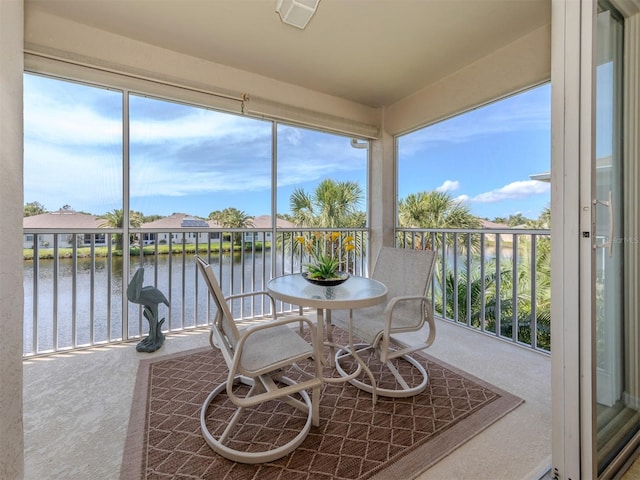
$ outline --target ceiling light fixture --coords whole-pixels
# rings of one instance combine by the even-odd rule
[[[276,11],[280,16],[283,22],[301,29],[304,29],[314,14],[320,1],[321,0],[276,0]]]

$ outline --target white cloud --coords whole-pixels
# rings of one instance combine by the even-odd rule
[[[79,210],[98,212],[111,210],[121,204],[121,190],[120,185],[122,181],[121,153],[117,148],[111,156],[104,148],[98,151],[82,149],[61,149],[51,145],[35,143],[25,147],[24,195],[27,201],[38,201],[44,204],[47,209],[54,210],[68,204]]]
[[[61,105],[25,105],[24,111],[25,137],[25,142],[33,140],[59,144],[65,144],[70,147],[83,144],[104,145],[120,144],[122,136],[122,124],[120,120],[107,118],[92,110],[79,106]]]
[[[244,138],[248,141],[255,140],[256,134],[255,124],[250,128],[243,124],[247,121],[232,115],[228,115],[194,109],[191,115],[171,120],[131,119],[131,140],[137,143],[151,144],[160,142],[216,140],[222,138]],[[263,129],[270,136],[271,130]]]
[[[271,187],[271,123],[240,116],[136,97],[131,104],[130,196],[135,197],[163,196],[180,197],[203,194],[219,194],[221,198],[230,193],[268,191]],[[24,109],[25,115],[25,196],[31,201],[39,201],[52,210],[66,203],[76,208],[88,211],[106,211],[121,203],[122,161],[122,119],[120,96],[112,92],[55,81],[40,87],[37,78],[29,77]],[[278,130],[278,187],[306,184],[332,175],[364,172],[366,164],[366,151],[350,148],[347,138],[282,125]]]
[[[529,180],[527,181],[516,181],[497,189],[477,195],[471,199],[472,202],[483,203],[493,203],[508,200],[519,199],[535,195],[548,193],[550,189],[550,185],[545,182],[541,182],[533,180]]]
[[[199,172],[197,176],[188,171],[176,171],[169,168],[157,168],[152,171],[145,169],[139,169],[132,172],[131,181],[131,197],[142,197],[160,195],[175,197],[194,195],[206,193],[214,193],[248,191],[253,191],[270,188],[270,175],[246,175],[246,171],[241,169],[211,170],[207,172]]]
[[[469,201],[470,197],[467,195],[464,194],[457,196],[454,200],[459,203],[463,203]]]
[[[441,185],[435,189],[435,191],[440,192],[452,192],[458,190],[460,185],[459,181],[445,180],[442,185]]]
[[[278,135],[279,141],[285,141],[294,146],[300,146],[303,141],[302,131],[296,128],[285,126],[279,128]]]
[[[101,104],[95,105],[90,100],[96,101],[90,94],[75,86],[62,83],[52,85],[45,91],[36,87],[27,88],[24,99],[24,107],[25,141],[41,141],[70,147],[78,145],[93,145],[91,146],[121,144],[123,125],[119,96],[107,99]],[[130,133],[132,142],[143,144],[168,143],[182,140],[194,142],[204,139],[209,141],[224,138],[227,142],[231,138],[241,141],[253,141],[265,135],[271,136],[271,126],[265,123],[263,128],[257,128],[254,120],[199,108],[182,106],[177,107],[170,102],[144,100],[152,103],[148,105],[152,110],[167,104],[170,116],[158,115],[158,118],[149,118],[144,105],[131,111]],[[90,89],[94,93],[100,90]],[[179,110],[170,110],[173,106]]]

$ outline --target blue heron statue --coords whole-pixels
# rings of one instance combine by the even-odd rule
[[[149,335],[137,344],[136,350],[140,352],[152,352],[160,348],[164,342],[165,337],[162,331],[162,325],[166,319],[158,320],[158,304],[162,303],[169,307],[169,302],[161,291],[153,286],[149,286],[143,287],[144,275],[144,268],[140,267],[135,273],[127,289],[127,297],[130,302],[142,305],[144,307],[143,314],[149,323]]]

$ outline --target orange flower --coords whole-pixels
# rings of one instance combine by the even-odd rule
[[[297,242],[309,253],[309,261],[306,265],[309,275],[315,278],[335,278],[339,270],[346,267],[348,260],[348,252],[355,250],[354,238],[351,234],[344,237],[342,232],[334,231],[332,232],[313,232],[308,234],[295,237]]]

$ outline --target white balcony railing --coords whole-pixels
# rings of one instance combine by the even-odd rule
[[[84,230],[24,229],[25,254],[24,269],[24,356],[31,356],[138,339],[146,335],[148,326],[139,306],[128,302],[125,290],[138,267],[145,267],[144,285],[155,285],[169,299],[170,307],[160,306],[160,315],[165,317],[164,330],[174,332],[209,325],[214,315],[206,287],[198,275],[191,257],[197,252],[211,263],[226,295],[262,290],[269,279],[281,274],[302,271],[306,258],[301,253],[295,238],[301,235],[310,235],[319,229],[278,229],[273,236],[271,230],[249,229],[197,229],[174,231],[143,229],[132,229],[128,232],[135,238],[127,256],[116,246],[123,231],[112,228],[105,237],[105,229]],[[354,275],[366,275],[366,247],[369,238],[366,229],[331,229],[344,236],[353,235],[357,248],[348,255],[346,268]],[[235,316],[243,319],[258,318],[269,313],[269,303],[253,303],[247,299],[232,305]],[[279,312],[292,311],[298,307],[277,302]]]
[[[550,352],[550,230],[506,229],[482,229],[474,230],[452,229],[445,230],[429,229],[398,229],[397,234],[397,246],[407,248],[434,248],[439,252],[431,294],[436,316],[542,352]]]
[[[145,285],[154,285],[164,293],[170,303],[168,309],[161,305],[160,315],[165,317],[164,330],[174,332],[208,326],[214,314],[205,286],[199,277],[192,260],[195,251],[209,259],[226,295],[261,290],[269,279],[284,273],[302,271],[305,260],[297,247],[295,237],[321,231],[317,229],[209,229],[195,228],[169,232],[165,230],[131,229],[128,233],[135,239],[127,257],[116,247],[121,230],[24,230],[25,248],[24,277],[25,305],[23,355],[31,356],[139,339],[146,335],[148,326],[139,306],[126,301],[126,286],[138,267],[145,267]],[[543,352],[549,350],[548,285],[548,231],[530,230],[410,230],[398,230],[397,246],[401,248],[437,248],[439,253],[431,294],[437,316]],[[367,276],[368,231],[364,229],[331,229],[345,235],[353,235],[357,248],[349,254],[347,269],[354,274]],[[244,319],[257,318],[269,314],[269,305],[246,300],[232,304],[235,317]],[[297,311],[299,307],[277,302],[278,312]]]

